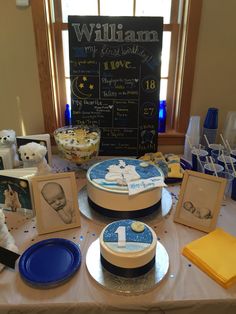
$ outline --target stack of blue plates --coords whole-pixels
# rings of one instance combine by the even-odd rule
[[[25,282],[35,287],[48,288],[60,285],[72,277],[79,268],[81,263],[81,253],[79,247],[74,243],[72,241],[60,238],[53,238],[38,242],[27,249],[21,256],[19,262],[19,271],[21,276]]]

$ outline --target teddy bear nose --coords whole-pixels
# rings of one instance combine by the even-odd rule
[[[8,138],[6,137],[2,138],[5,140]]]
[[[26,156],[26,159],[29,159],[29,156]]]

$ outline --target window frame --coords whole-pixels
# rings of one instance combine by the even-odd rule
[[[175,52],[170,57],[167,96],[166,101],[168,106],[167,119],[167,132],[159,134],[158,145],[182,145],[184,142],[184,134],[187,128],[190,112],[191,101],[198,36],[201,16],[202,0],[176,0],[172,0],[171,25],[165,25],[164,30],[171,30],[177,39],[171,42],[171,51]],[[54,0],[55,14],[53,17],[48,13],[52,11],[52,0],[32,0],[31,5],[33,24],[35,36],[37,59],[44,120],[45,131],[52,134],[55,129],[63,125],[64,107],[66,103],[65,76],[63,64],[63,51],[61,30],[66,28],[65,24],[61,24],[62,16],[60,6],[60,0]],[[183,6],[183,12],[180,23],[178,23],[177,16],[178,4],[180,1]],[[175,20],[172,19],[175,15]],[[177,35],[180,31],[180,36]]]

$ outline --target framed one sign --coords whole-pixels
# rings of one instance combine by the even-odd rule
[[[174,217],[174,221],[194,228],[203,231],[208,232],[212,231],[215,227],[222,200],[223,198],[226,184],[226,180],[222,178],[193,171],[187,170],[184,175],[183,181],[181,187],[179,198],[176,208],[176,211]]]
[[[161,54],[162,48],[163,17],[119,17],[97,16],[68,16],[69,28],[69,41],[70,63],[72,118],[72,124],[80,125],[82,124],[98,126],[101,130],[101,136],[100,155],[140,156],[147,152],[157,151],[157,139],[160,81]]]

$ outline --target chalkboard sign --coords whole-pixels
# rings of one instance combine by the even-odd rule
[[[71,93],[72,124],[80,124],[95,125],[101,128],[101,138],[100,155],[128,155],[139,156],[146,152],[153,152],[157,150],[158,113],[159,103],[160,75],[163,22],[162,17],[127,17],[85,16],[69,16],[69,41],[70,63]]]

